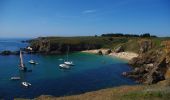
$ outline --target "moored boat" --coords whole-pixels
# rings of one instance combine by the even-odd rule
[[[27,82],[22,82],[21,84],[26,87],[32,86],[31,85],[31,83]]]
[[[32,64],[39,64],[33,60],[30,60],[29,63]]]
[[[71,67],[69,65],[65,64],[60,64],[59,66],[61,67],[59,68],[68,69]]]
[[[22,78],[18,77],[11,77],[10,80],[20,80]]]
[[[74,65],[73,61],[69,61],[69,55],[68,57],[69,51],[69,45],[68,48],[67,55],[67,59],[68,60],[64,61],[64,64],[71,66],[75,66]]]

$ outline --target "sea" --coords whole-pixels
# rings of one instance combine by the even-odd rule
[[[61,96],[65,96],[86,93],[84,92],[96,91],[102,89],[110,88],[125,85],[133,85],[137,84],[133,80],[126,78],[121,75],[122,72],[131,70],[130,66],[127,63],[127,61],[117,58],[109,56],[102,56],[98,55],[79,52],[75,52],[73,53],[69,53],[69,60],[72,60],[76,66],[72,66],[69,70],[59,68],[59,64],[62,64],[66,58],[66,55],[51,55],[29,54],[23,54],[24,63],[28,69],[32,70],[32,72],[28,72],[24,73],[19,70],[18,65],[20,60],[18,55],[14,55],[4,56],[0,55],[0,98],[4,99],[11,100],[15,98],[27,98],[31,99],[37,97],[41,95],[50,95],[59,97]],[[24,43],[20,42],[25,39],[0,39],[0,51],[7,50],[16,51],[20,49],[29,45],[28,43]],[[23,87],[21,83],[24,81],[31,83],[31,87],[27,88]],[[27,62],[31,59],[36,61],[40,64],[32,65]],[[21,80],[11,80],[9,79],[14,76],[18,76],[21,77]]]

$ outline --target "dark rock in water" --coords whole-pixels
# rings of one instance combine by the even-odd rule
[[[13,53],[11,51],[7,50],[3,51],[0,53],[2,55],[11,55]]]
[[[124,52],[124,48],[121,46],[120,46],[113,51],[117,52],[115,53]]]
[[[102,51],[100,50],[96,53],[99,55],[103,55]]]
[[[5,55],[3,56],[12,55],[19,55],[19,51],[12,51],[6,50],[1,52],[0,51],[0,55]]]

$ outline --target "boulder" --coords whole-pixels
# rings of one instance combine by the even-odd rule
[[[105,55],[107,55],[111,53],[112,51],[113,50],[109,49],[105,51]]]
[[[99,55],[103,55],[102,51],[100,50],[96,53]]]

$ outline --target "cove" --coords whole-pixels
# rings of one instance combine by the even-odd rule
[[[76,53],[72,53],[69,55],[69,59],[73,60],[76,65],[77,66],[73,66],[70,70],[66,70],[60,69],[58,65],[64,62],[60,59],[65,59],[65,55],[30,55],[24,54],[24,60],[25,64],[28,68],[33,70],[32,72],[28,73],[23,73],[18,71],[19,56],[13,56],[15,55],[7,56],[0,56],[0,71],[1,69],[0,78],[0,98],[12,99],[13,98],[34,98],[41,95],[42,95],[64,96],[69,95],[80,94],[86,92],[113,87],[124,85],[134,85],[135,83],[134,81],[121,76],[121,73],[125,71],[129,71],[130,69],[126,62],[120,59],[108,56],[102,56],[84,53],[78,52]],[[29,88],[26,88],[22,87],[21,82],[23,81],[27,81],[31,83],[33,85]],[[12,81],[8,79],[13,76],[18,76],[22,77],[22,79],[18,81]],[[31,59],[35,59],[40,64],[36,65],[31,65],[27,62]]]

